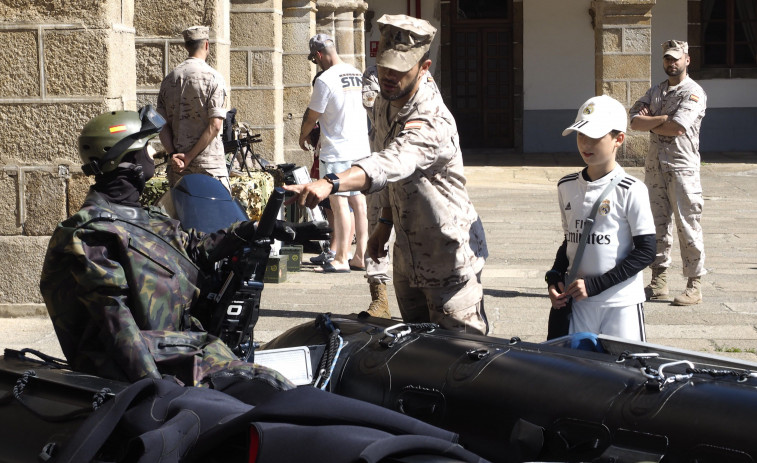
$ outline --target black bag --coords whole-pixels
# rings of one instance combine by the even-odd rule
[[[550,311],[548,323],[548,329],[547,340],[549,340],[564,336],[569,334],[570,318],[572,311],[572,299],[568,301],[565,307],[559,309],[551,308]]]
[[[334,463],[371,462],[393,455],[440,455],[464,462],[482,462],[486,461],[459,446],[456,434],[378,406],[308,387],[302,387],[274,394],[258,406],[252,406],[216,390],[196,387],[183,387],[169,380],[144,379],[130,386],[89,416],[76,433],[53,457],[52,462],[112,461],[117,462],[182,462],[186,461],[221,462],[248,461],[249,453],[254,452],[256,463],[319,462],[328,461]]]

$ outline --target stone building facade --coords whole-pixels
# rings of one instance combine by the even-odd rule
[[[254,148],[269,161],[307,164],[313,160],[296,146],[303,112],[308,103],[315,66],[307,61],[309,37],[321,30],[333,35],[346,60],[363,66],[363,16],[368,4],[353,0],[207,0],[120,0],[53,2],[24,0],[0,3],[0,38],[13,47],[0,58],[0,225],[0,301],[0,317],[46,314],[38,288],[40,271],[49,237],[56,224],[78,209],[92,181],[81,173],[76,144],[79,131],[91,117],[109,110],[134,109],[155,101],[162,77],[186,57],[180,31],[191,25],[207,25],[211,32],[211,54],[208,62],[224,75],[230,88],[230,107],[238,108],[237,120],[249,123],[253,131],[262,135],[262,142]]]
[[[162,77],[186,57],[180,32],[189,25],[204,24],[212,30],[210,63],[224,75],[230,88],[229,106],[238,109],[238,120],[248,123],[263,139],[254,149],[269,161],[310,165],[312,157],[297,146],[302,117],[310,96],[315,66],[307,61],[309,37],[321,31],[334,36],[341,58],[361,69],[366,65],[366,17],[374,24],[379,14],[400,12],[412,2],[389,1],[381,2],[360,0],[120,0],[50,2],[39,0],[0,2],[0,39],[13,46],[0,59],[0,270],[0,316],[46,314],[38,289],[38,280],[49,236],[56,224],[78,209],[92,181],[82,174],[75,143],[80,130],[89,118],[108,110],[134,109],[155,101]],[[628,106],[650,86],[651,12],[656,0],[592,0],[588,11],[583,10],[583,19],[591,16],[595,42],[595,92],[610,94]],[[509,0],[511,30],[507,66],[512,70],[513,137],[515,149],[522,147],[524,129],[524,31],[529,26],[524,18],[524,0]],[[450,97],[451,63],[460,59],[453,38],[458,0],[422,0],[435,8],[424,7],[425,17],[440,28],[439,70],[435,73],[445,98]],[[646,134],[631,133],[623,155],[632,161],[646,150]]]

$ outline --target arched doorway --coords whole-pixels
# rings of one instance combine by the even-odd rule
[[[457,122],[462,146],[468,148],[510,148],[514,147],[513,16],[512,0],[451,0],[449,14],[450,39],[448,52],[449,62],[449,98],[447,102]]]

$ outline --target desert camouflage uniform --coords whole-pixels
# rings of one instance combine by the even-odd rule
[[[379,96],[375,101],[371,116],[375,138],[372,147],[375,152],[370,157],[354,163],[364,170],[371,181],[370,194],[384,189],[381,207],[391,207],[396,235],[393,253],[393,276],[395,291],[403,320],[410,322],[431,321],[452,329],[463,329],[485,333],[488,329],[483,306],[483,292],[479,277],[488,254],[482,224],[467,194],[458,134],[454,118],[444,104],[435,86],[420,85],[418,90],[393,119],[389,119],[390,102]]]
[[[242,243],[233,231],[239,224],[213,234],[183,231],[178,222],[165,215],[158,208],[139,208],[113,204],[96,192],[90,191],[80,211],[58,225],[50,241],[42,271],[40,289],[63,351],[71,366],[76,370],[119,380],[134,381],[144,377],[160,378],[162,374],[174,375],[186,384],[201,385],[212,374],[221,370],[242,370],[261,380],[289,389],[290,383],[274,370],[239,361],[224,343],[203,331],[193,312],[197,310],[203,271],[212,271],[214,250],[224,239]]]
[[[675,137],[650,134],[650,145],[645,164],[645,183],[648,189],[656,229],[657,245],[657,255],[650,268],[668,268],[671,264],[671,252],[673,241],[673,219],[676,223],[684,276],[690,278],[701,276],[707,272],[704,267],[705,257],[702,228],[700,224],[703,205],[703,199],[700,175],[699,137],[701,122],[705,114],[707,97],[702,88],[688,76],[678,85],[670,88],[667,80],[649,89],[645,95],[634,104],[630,111],[631,119],[644,107],[648,107],[651,116],[665,115],[685,128],[685,134]]]
[[[367,68],[363,75],[363,87],[362,91],[363,105],[367,112],[369,121],[369,141],[372,153],[382,149],[375,144],[375,130],[374,123],[372,119],[373,113],[372,109],[380,90],[377,73],[377,67],[373,65]],[[389,266],[391,259],[388,245],[384,248],[388,253],[377,261],[366,257],[366,277],[369,284],[387,283],[392,280],[389,274]],[[369,233],[377,226],[382,207],[381,192],[366,194],[368,228]],[[392,228],[391,236],[389,241],[394,240],[394,228]]]
[[[208,125],[211,118],[225,118],[226,114],[225,102],[227,93],[225,82],[222,76],[202,59],[196,58],[188,58],[174,69],[162,82],[156,108],[159,113],[165,118],[173,133],[173,142],[176,152],[185,153],[192,148]],[[172,187],[181,176],[193,173],[207,174],[218,178],[229,189],[228,174],[223,144],[219,134],[180,174],[168,168],[168,178]]]
[[[369,139],[372,152],[381,151],[382,147],[376,143],[374,122],[372,118],[374,114],[372,110],[375,101],[380,92],[376,65],[370,65],[363,74],[363,105],[366,109],[370,123],[369,130]],[[392,280],[388,273],[391,258],[388,249],[386,256],[376,261],[372,259],[366,259],[366,277],[369,283],[386,283]],[[373,230],[376,226],[381,213],[382,203],[389,203],[387,198],[382,199],[382,195],[386,196],[387,190],[366,195],[367,207],[368,231]],[[427,74],[420,84],[432,87],[435,93],[440,93],[432,77]],[[394,240],[394,228],[392,228],[392,236],[389,241]]]

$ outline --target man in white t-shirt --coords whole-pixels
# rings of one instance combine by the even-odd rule
[[[318,34],[310,39],[310,60],[325,70],[315,81],[310,102],[302,123],[299,142],[301,148],[308,151],[308,137],[316,122],[320,124],[320,174],[324,176],[347,170],[353,162],[370,155],[367,124],[362,103],[362,72],[342,61],[337,53],[333,39],[326,34]],[[367,213],[365,196],[359,192],[341,192],[328,196],[334,218],[331,246],[335,253],[333,261],[324,263],[324,272],[335,273],[348,273],[351,269],[365,271],[365,253],[368,237]],[[348,259],[352,241],[350,207],[354,213],[356,246],[352,259]]]

